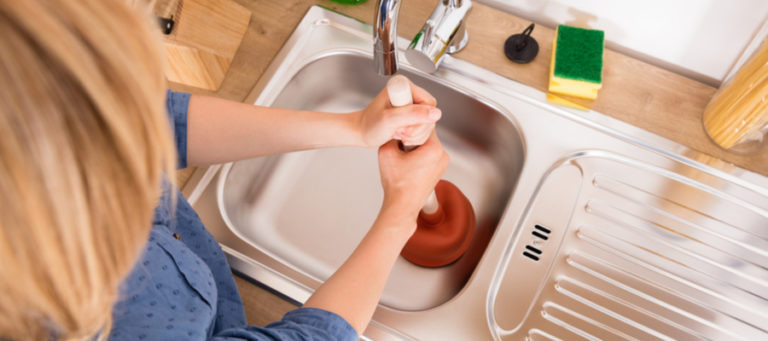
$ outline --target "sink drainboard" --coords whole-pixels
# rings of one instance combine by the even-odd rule
[[[517,240],[507,251],[505,270],[494,279],[495,292],[491,298],[489,315],[497,337],[504,339],[594,339],[679,340],[683,339],[750,340],[767,339],[768,315],[768,199],[764,195],[680,164],[673,172],[655,168],[615,155],[602,152],[586,152],[563,161],[554,167],[543,180],[523,220]]]

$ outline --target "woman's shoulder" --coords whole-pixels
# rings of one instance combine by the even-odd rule
[[[147,243],[137,263],[120,287],[120,298],[113,310],[113,326],[110,337],[119,340],[125,338],[155,340],[202,338],[206,336],[215,317],[216,305],[216,289],[210,269],[204,265],[201,259],[171,234],[165,226],[155,225],[151,232]]]

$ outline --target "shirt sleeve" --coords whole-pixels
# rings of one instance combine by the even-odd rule
[[[285,314],[282,320],[272,323],[264,327],[249,326],[241,328],[226,329],[211,338],[210,341],[234,341],[291,340],[334,341],[338,340],[345,341],[359,341],[359,336],[352,326],[340,316],[332,312],[314,308],[299,308]]]
[[[177,150],[178,160],[178,169],[187,168],[187,126],[188,109],[190,97],[190,93],[175,92],[167,89],[166,105],[174,135]]]

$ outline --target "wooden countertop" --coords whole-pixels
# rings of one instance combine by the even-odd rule
[[[597,100],[592,102],[576,100],[579,104],[652,132],[714,157],[712,162],[726,162],[768,176],[768,148],[764,148],[758,153],[747,156],[730,153],[716,146],[706,135],[702,127],[701,118],[704,108],[716,90],[710,86],[626,56],[620,53],[606,49],[604,57],[604,81]],[[215,96],[243,102],[274,57],[311,6],[317,4],[371,24],[375,13],[376,0],[369,0],[358,6],[341,5],[325,0],[235,0],[253,12],[249,28],[220,89],[214,92],[188,87],[178,84],[171,84],[171,89]],[[539,42],[540,48],[539,54],[533,62],[524,65],[514,64],[503,56],[503,43],[509,35],[523,31],[530,22],[475,2],[468,21],[469,45],[455,56],[542,91],[546,91],[554,30],[538,25],[532,35]],[[417,32],[431,12],[438,0],[404,0],[400,14],[398,30],[400,36],[411,37]],[[244,281],[237,281],[246,302],[263,301],[251,298],[270,294]],[[274,307],[274,316],[267,316],[267,320],[277,320],[291,305]],[[178,173],[179,184],[185,183],[192,171],[188,170]],[[255,323],[264,320],[256,320],[249,314],[249,321]],[[697,158],[706,162],[707,158]]]
[[[604,83],[597,100],[592,102],[575,100],[600,112],[670,139],[696,150],[746,169],[768,176],[768,148],[750,156],[730,153],[718,147],[706,136],[701,123],[701,116],[705,106],[716,90],[712,87],[626,56],[606,48],[605,56]],[[237,0],[240,4],[254,11],[249,28],[220,89],[216,93],[173,84],[171,88],[201,94],[208,94],[239,101],[245,98],[311,5],[318,4],[368,23],[373,22],[376,0],[369,0],[360,5],[352,6],[339,5],[328,0]],[[503,57],[503,43],[510,34],[521,32],[530,22],[475,2],[468,23],[470,37],[468,46],[455,56],[540,90],[546,91],[554,30],[538,25],[532,34],[540,44],[540,53],[533,62],[523,65],[514,64]],[[431,12],[438,0],[404,0],[401,9],[398,28],[400,36],[411,37],[416,33]]]

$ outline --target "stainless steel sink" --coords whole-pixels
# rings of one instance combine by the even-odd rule
[[[379,184],[376,151],[352,147],[298,152],[280,156],[242,161],[225,166],[221,172],[219,190],[221,212],[229,228],[242,239],[314,279],[325,280],[341,265],[363,237],[377,215],[383,194]],[[447,301],[461,290],[485,249],[498,223],[522,168],[523,150],[520,135],[510,120],[490,104],[451,87],[406,71],[407,76],[439,99],[444,113],[437,132],[452,159],[444,178],[456,184],[471,201],[476,212],[477,226],[471,247],[456,263],[440,268],[423,268],[400,258],[394,268],[382,297],[381,304],[394,309],[416,311],[432,308]],[[385,85],[386,79],[377,75],[368,56],[350,52],[334,52],[322,56],[306,65],[293,76],[271,105],[277,107],[343,113],[363,109]]]
[[[402,72],[435,95],[444,114],[437,131],[453,159],[444,178],[455,182],[475,205],[479,230],[472,250],[456,263],[440,269],[424,269],[399,259],[365,337],[378,340],[401,339],[443,340],[594,339],[768,339],[768,179],[725,163],[596,112],[571,110],[547,104],[544,93],[449,56],[434,75],[422,74],[403,62]],[[226,252],[234,269],[301,303],[344,261],[374,219],[381,197],[374,150],[339,148],[258,158],[198,170],[183,191]],[[313,6],[257,85],[248,101],[256,104],[344,113],[362,108],[384,85],[385,80],[375,75],[371,55],[371,28],[362,22]]]

